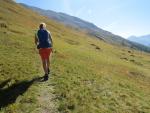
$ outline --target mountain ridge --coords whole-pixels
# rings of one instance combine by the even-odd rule
[[[150,48],[142,45],[135,42],[130,41],[123,38],[123,37],[110,33],[112,32],[106,31],[98,27],[94,24],[83,20],[77,17],[71,16],[67,14],[59,12],[52,11],[50,10],[46,10],[32,6],[27,5],[23,3],[18,3],[21,5],[38,13],[49,18],[64,24],[65,25],[72,27],[78,30],[84,30],[88,34],[95,37],[108,43],[118,45],[125,46],[131,48],[148,52],[150,52]]]
[[[139,36],[132,36],[128,37],[128,40],[138,43],[142,44],[146,46],[149,46],[150,48],[150,33],[149,35]]]
[[[88,35],[82,31],[78,31],[34,12],[15,3],[7,2],[12,0],[0,0],[0,73],[0,113],[73,113],[144,113],[150,113],[150,78],[149,73],[150,65],[149,58],[150,54],[136,50],[132,51],[131,48],[127,48],[122,46],[117,46],[110,44]],[[44,74],[42,67],[42,63],[34,42],[34,35],[38,28],[40,22],[45,22],[53,37],[54,47],[54,51],[52,55],[51,69],[52,69],[49,80],[45,82],[39,80]],[[36,81],[33,84],[32,81]]]

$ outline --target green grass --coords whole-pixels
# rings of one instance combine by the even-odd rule
[[[144,58],[135,57],[134,60],[142,63],[142,67],[129,61],[121,60],[120,57],[122,50],[103,43],[93,39],[85,39],[80,38],[79,42],[83,44],[76,46],[63,43],[57,45],[58,49],[58,53],[55,54],[52,68],[53,67],[55,74],[56,93],[60,102],[59,110],[64,112],[85,113],[114,112],[125,113],[129,112],[133,113],[144,112],[148,113],[150,109],[149,108],[150,101],[149,100],[150,96],[149,95],[149,71],[148,62],[146,63],[142,60],[148,60],[148,56],[139,54],[138,52],[134,52],[135,55],[143,57]],[[92,47],[91,47],[90,43],[94,43],[100,46],[101,50],[99,51]],[[133,59],[132,58],[128,52],[128,50],[124,49],[123,53],[128,54],[123,56],[129,59]],[[67,57],[59,57],[62,54]],[[65,49],[60,49],[65,47]]]
[[[38,113],[50,111],[52,109],[51,105],[57,107],[52,111],[54,112],[57,108],[60,113],[150,113],[150,59],[149,61],[150,54],[118,46],[114,46],[101,41],[93,37],[88,36],[84,32],[76,31],[72,28],[68,28],[59,23],[55,22],[23,8],[13,3],[8,3],[9,0],[0,0],[0,24],[4,24],[8,27],[0,27],[0,87],[0,98],[4,101],[0,101],[1,106],[5,106],[1,108],[0,113]],[[37,81],[33,82],[33,79],[42,76],[43,72],[41,65],[40,58],[34,46],[34,34],[38,24],[42,21],[46,22],[48,28],[51,32],[54,40],[54,52],[52,58],[52,71],[51,78],[48,82],[42,83]],[[11,79],[3,86],[2,82]],[[14,96],[9,100],[8,96]],[[47,98],[50,101],[46,101]]]

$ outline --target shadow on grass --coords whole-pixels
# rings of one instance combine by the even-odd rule
[[[29,81],[22,81],[14,84],[7,88],[3,88],[8,84],[9,81],[10,83],[11,79],[9,79],[1,83],[0,84],[0,108],[6,107],[11,104],[13,104],[16,100],[18,96],[24,94],[28,89],[34,82],[44,82],[43,77],[38,77],[40,78],[35,78]]]

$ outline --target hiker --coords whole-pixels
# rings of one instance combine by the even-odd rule
[[[39,30],[37,32],[35,36],[35,43],[37,47],[38,50],[39,48],[39,53],[41,57],[44,71],[45,72],[44,79],[44,80],[48,80],[48,75],[50,72],[50,58],[49,58],[52,52],[53,43],[52,38],[50,32],[46,29],[46,25],[45,23],[41,23],[39,26]]]

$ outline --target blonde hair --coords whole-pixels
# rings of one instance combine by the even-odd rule
[[[46,25],[43,21],[41,24],[40,22],[39,29],[45,29],[46,27]]]

